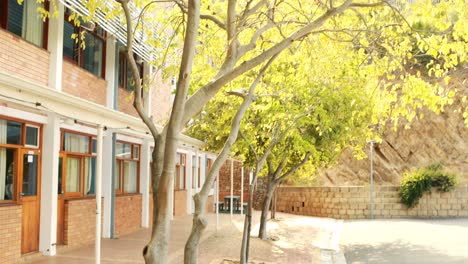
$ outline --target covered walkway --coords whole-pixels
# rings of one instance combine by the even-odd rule
[[[337,248],[338,237],[342,222],[328,218],[320,218],[277,213],[278,220],[269,221],[269,234],[274,240],[264,241],[254,238],[258,232],[259,212],[255,212],[252,234],[250,255],[252,260],[263,261],[267,263],[331,263],[323,260],[323,251]],[[230,215],[223,214],[219,215],[219,231],[216,233],[216,214],[208,214],[209,224],[202,238],[199,254],[199,263],[218,264],[225,258],[232,259],[238,258],[240,250],[244,215],[233,215],[232,222]],[[150,229],[142,229],[137,232],[114,239],[102,239],[102,263],[144,263],[141,252],[150,235]],[[58,255],[51,257],[40,256],[34,259],[28,263],[41,264],[90,264],[94,263],[94,244],[74,249],[63,247],[58,249]],[[169,259],[171,263],[183,263],[184,244],[190,232],[192,215],[177,218],[172,221],[171,237]]]

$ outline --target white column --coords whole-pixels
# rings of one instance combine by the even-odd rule
[[[202,154],[200,157],[200,189],[202,188],[204,183],[205,183],[206,175],[206,155]]]
[[[58,12],[58,17],[54,17],[53,19],[49,19],[48,24],[49,31],[48,32],[48,51],[50,52],[49,75],[49,87],[58,90],[62,90],[62,83],[63,61],[63,49],[64,27],[64,6],[60,1],[56,1]]]
[[[103,127],[100,123],[97,128],[97,146],[96,169],[96,176],[95,180],[96,192],[96,208],[95,231],[95,263],[100,264],[101,260],[101,210],[102,205],[101,201],[102,193],[102,182],[103,148]]]
[[[60,119],[55,113],[49,113],[47,122],[44,126],[43,131],[42,163],[41,174],[41,191],[40,230],[39,249],[43,254],[52,256],[56,254],[57,221],[57,210],[58,174],[60,141]]]
[[[231,157],[230,172],[230,207],[230,214],[231,220],[232,222],[233,212],[233,191],[234,185],[233,187],[234,181],[233,183],[234,166],[234,161]]]
[[[102,176],[102,194],[104,198],[103,217],[104,217],[102,235],[105,238],[110,238],[111,234],[111,220],[112,198],[112,176],[113,178],[112,171],[113,164],[112,149],[113,149],[112,142],[112,130],[108,130],[104,132],[103,141],[103,151],[106,155],[103,156]]]
[[[242,165],[241,170],[241,189],[240,206],[241,214],[244,214],[243,208],[243,204],[245,202],[243,201],[244,191],[243,187],[244,183],[244,168]]]
[[[106,106],[112,109],[114,108],[115,86],[115,80],[117,75],[116,72],[116,42],[114,37],[111,36],[107,38],[106,45],[106,61],[105,78],[107,83],[106,92]]]
[[[142,194],[142,227],[149,228],[149,200],[150,178],[151,177],[150,172],[151,172],[150,167],[151,156],[150,143],[150,139],[144,139],[143,143],[141,147],[140,168],[140,191]]]
[[[195,194],[193,191],[192,187],[192,182],[193,174],[192,176],[193,169],[192,167],[194,166],[193,161],[193,156],[196,154],[190,150],[187,154],[186,165],[186,179],[187,203],[187,208],[188,212],[193,213],[194,211],[193,195]]]

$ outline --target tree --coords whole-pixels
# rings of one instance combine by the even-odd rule
[[[131,11],[128,0],[102,1],[88,0],[81,3],[89,9],[89,16],[83,17],[84,21],[93,20],[97,12],[105,12],[108,19],[120,16],[127,29],[127,54],[134,80],[141,80],[135,61],[132,48],[136,41],[133,33],[135,29],[142,30],[150,36],[148,43],[154,45],[161,52],[155,61],[165,76],[170,76],[174,71],[178,74],[175,97],[169,120],[159,132],[151,118],[144,113],[141,97],[143,87],[141,82],[136,82],[134,96],[134,106],[142,120],[147,126],[154,139],[152,178],[154,207],[152,236],[143,253],[146,263],[167,263],[170,219],[170,196],[173,186],[176,153],[179,135],[193,117],[225,86],[231,83],[252,83],[243,78],[245,74],[260,67],[283,51],[299,44],[312,36],[328,34],[345,34],[363,29],[379,31],[384,27],[389,27],[393,23],[401,23],[399,17],[384,1],[364,2],[350,0],[340,1],[263,0],[221,1],[217,2],[194,0],[155,1],[143,0],[131,2],[140,13],[136,16]],[[207,224],[203,213],[208,189],[226,156],[221,154],[215,161],[200,193],[195,196],[195,211],[192,232],[187,243],[185,253],[185,263],[197,263],[197,253],[199,238]],[[357,43],[364,47],[360,53],[378,56],[377,51],[383,47],[372,47],[374,38],[367,43]],[[402,66],[389,59],[391,70],[386,78],[393,79]],[[435,69],[435,74],[442,74],[455,64],[452,60],[451,65],[445,64],[430,66]],[[375,18],[389,16],[387,25],[380,24],[374,28],[365,28],[374,25]],[[398,33],[385,36],[376,35],[390,41],[398,39]],[[447,58],[456,51],[451,49],[447,54],[443,53],[441,58]],[[158,22],[155,28],[146,26],[152,22]],[[459,38],[466,39],[466,32],[462,32]],[[457,12],[465,12],[466,8],[460,8]],[[463,5],[463,1],[456,1],[459,5]],[[458,21],[455,27],[462,27]],[[181,55],[173,58],[170,54]],[[363,50],[367,47],[373,50]]]
[[[263,206],[259,236],[266,239],[266,217],[274,190],[285,178],[291,175],[308,161],[312,168],[329,164],[345,147],[352,147],[361,155],[360,147],[368,140],[379,136],[379,131],[389,119],[396,125],[400,118],[412,119],[416,117],[416,111],[423,107],[440,112],[452,99],[453,92],[432,84],[431,76],[441,77],[444,71],[458,63],[451,65],[449,61],[466,61],[464,53],[453,52],[450,59],[438,53],[432,56],[432,64],[441,63],[434,68],[422,64],[420,57],[426,56],[435,46],[421,47],[429,41],[448,44],[444,48],[458,46],[463,50],[467,49],[465,41],[451,36],[464,35],[456,30],[447,35],[441,34],[437,37],[415,28],[426,20],[420,16],[428,6],[434,14],[449,13],[446,5],[438,6],[439,10],[434,12],[428,4],[397,24],[393,24],[385,18],[387,14],[366,13],[369,17],[360,19],[367,21],[372,20],[373,24],[361,29],[344,29],[324,30],[322,36],[310,36],[300,48],[306,50],[297,50],[286,59],[280,59],[281,65],[272,70],[264,82],[269,87],[277,85],[275,94],[262,102],[256,101],[241,129],[245,145],[235,147],[237,154],[243,155],[254,168],[254,182],[266,162],[268,166],[263,173],[268,177],[268,189]],[[191,134],[208,142],[211,150],[216,150],[223,141],[226,128],[223,124],[230,118],[228,113],[237,107],[232,102],[219,95],[213,103],[208,105],[191,130]],[[247,219],[244,235],[248,240],[250,223]],[[241,260],[247,259],[247,246],[243,246]],[[353,17],[347,17],[340,24],[353,24]],[[249,209],[245,219],[252,217]],[[442,65],[449,68],[440,71]],[[459,20],[455,20],[453,25],[458,25]],[[432,32],[441,32],[440,27]],[[341,22],[334,20],[335,25]],[[268,94],[273,92],[262,90]]]

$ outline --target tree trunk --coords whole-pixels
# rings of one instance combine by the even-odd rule
[[[258,236],[260,239],[265,240],[267,239],[266,227],[267,223],[268,212],[270,208],[272,198],[274,191],[274,184],[268,184],[268,187],[266,195],[264,199],[263,204],[260,221],[259,235]]]
[[[168,263],[168,250],[170,234],[170,223],[171,215],[169,214],[170,202],[170,193],[173,192],[173,178],[174,170],[168,172],[164,171],[161,176],[159,184],[157,199],[153,196],[154,206],[154,215],[152,233],[150,241],[143,251],[145,262],[151,264],[164,264]]]
[[[255,174],[249,189],[249,196],[247,212],[245,218],[243,233],[243,236],[241,249],[240,264],[246,264],[248,263],[249,255],[249,250],[250,234],[251,228],[252,214],[252,210],[254,189],[256,185],[256,174]]]
[[[198,264],[198,252],[199,244],[202,233],[206,227],[208,223],[205,217],[206,196],[201,196],[198,194],[194,195],[195,211],[194,215],[193,220],[192,230],[188,239],[185,245],[184,254],[184,264]]]
[[[277,189],[276,189],[273,195],[273,198],[271,212],[271,219],[276,219],[276,214],[277,198]]]

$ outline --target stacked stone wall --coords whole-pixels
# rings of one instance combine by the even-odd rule
[[[371,211],[369,187],[280,187],[277,191],[277,211],[295,214],[342,219],[357,219],[370,218]],[[466,187],[460,187],[448,193],[443,193],[436,191],[425,194],[414,208],[408,209],[400,202],[397,186],[379,186],[374,188],[374,194],[373,198],[374,202],[373,211],[375,218],[434,218],[457,217],[468,217],[468,192]]]

